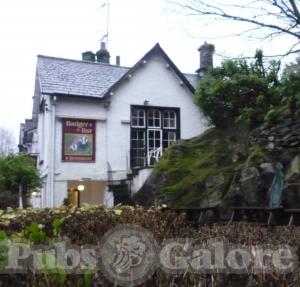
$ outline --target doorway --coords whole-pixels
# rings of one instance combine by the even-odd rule
[[[83,181],[77,180],[79,181],[68,181],[68,200],[70,204],[80,207],[81,206],[85,203],[93,205],[103,205],[104,203],[104,194],[105,196],[106,186],[107,186],[106,181]]]

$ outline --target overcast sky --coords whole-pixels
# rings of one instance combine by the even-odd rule
[[[0,126],[13,130],[17,141],[19,125],[26,118],[31,118],[31,113],[37,54],[81,60],[81,53],[87,50],[91,50],[95,52],[99,49],[101,37],[106,34],[107,14],[107,6],[102,7],[106,0],[0,0],[0,33],[1,37],[0,54],[0,81],[1,93],[0,116]],[[260,47],[256,42],[241,38],[232,38],[212,39],[219,34],[230,35],[239,25],[221,22],[210,22],[208,26],[191,18],[170,12],[165,0],[110,0],[109,35],[108,47],[111,54],[111,63],[115,64],[115,55],[121,55],[121,65],[132,66],[151,48],[158,42],[182,72],[193,72],[199,67],[199,55],[196,49],[206,40],[216,45],[217,54],[235,57],[241,55],[253,55],[255,48]],[[280,51],[289,44],[281,41],[270,45],[268,43],[258,44],[268,52]],[[216,56],[215,63],[220,64],[220,57]]]

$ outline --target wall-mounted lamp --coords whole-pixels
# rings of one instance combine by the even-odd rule
[[[85,190],[85,186],[82,184],[81,184],[77,186],[77,190],[81,192],[83,192]]]

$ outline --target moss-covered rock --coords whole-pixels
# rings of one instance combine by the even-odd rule
[[[228,130],[211,129],[207,131],[202,135],[187,141],[180,141],[167,150],[162,158],[155,167],[152,175],[145,187],[136,197],[137,201],[141,198],[141,194],[145,194],[145,189],[147,189],[147,195],[151,194],[155,196],[147,198],[148,203],[156,202],[158,198],[172,206],[211,206],[220,205],[230,186],[236,171],[247,157],[247,148],[241,138],[246,139],[248,136],[248,131],[243,127],[236,127]]]
[[[224,130],[213,128],[208,130],[202,135],[189,140],[181,140],[168,149],[155,167],[152,175],[144,187],[135,197],[136,203],[149,204],[164,203],[174,207],[206,207],[219,205],[228,206],[269,206],[269,189],[274,178],[276,162],[281,162],[284,168],[285,179],[284,202],[285,206],[295,207],[296,202],[300,208],[300,131],[300,118],[284,108],[280,120],[275,123],[266,123],[251,131],[245,126],[233,126]]]

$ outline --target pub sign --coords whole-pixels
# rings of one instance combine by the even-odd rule
[[[73,119],[63,119],[63,135],[62,158],[63,161],[76,162],[95,162],[95,120]]]

